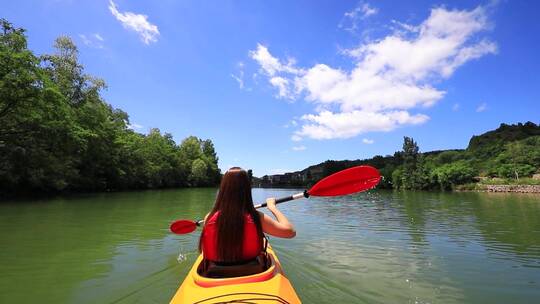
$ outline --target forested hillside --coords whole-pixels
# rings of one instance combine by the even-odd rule
[[[5,20],[1,20],[0,43],[0,193],[19,193],[73,191],[92,191],[214,185],[219,181],[220,173],[217,164],[218,158],[211,140],[202,140],[194,136],[184,139],[178,146],[169,133],[162,133],[157,129],[152,129],[146,136],[130,129],[128,114],[109,105],[99,93],[107,87],[102,79],[84,73],[84,67],[79,63],[77,47],[69,37],[59,37],[55,42],[56,53],[37,56],[28,47],[24,29],[17,28]]]
[[[481,135],[472,137],[468,146],[465,150],[454,150],[434,151],[421,153],[419,146],[412,138],[405,137],[402,150],[386,156],[376,156],[370,159],[336,161],[330,160],[320,164],[309,167],[299,172],[291,173],[291,177],[302,176],[307,178],[298,178],[290,180],[281,178],[275,186],[284,186],[288,184],[295,186],[307,185],[312,184],[321,178],[346,168],[358,165],[369,164],[379,169],[384,178],[379,187],[401,189],[417,189],[428,190],[435,189],[448,190],[456,188],[457,186],[492,180],[509,183],[537,183],[527,179],[536,173],[540,173],[540,125],[530,122],[513,125],[501,124],[499,128]],[[260,184],[269,185],[263,181],[273,180],[269,177],[263,177]]]

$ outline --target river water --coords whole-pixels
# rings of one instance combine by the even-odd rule
[[[279,207],[297,227],[297,237],[291,240],[271,238],[271,242],[279,257],[286,273],[304,303],[538,303],[540,296],[540,195],[472,193],[446,193],[373,191],[339,198],[313,198],[286,203]],[[3,202],[0,206],[0,303],[168,303],[194,262],[199,232],[181,236],[169,233],[168,224],[176,219],[198,219],[209,211],[215,197],[216,189],[181,189],[171,190],[81,195],[64,198]],[[280,197],[297,192],[289,189],[253,189],[254,199],[259,202],[270,196]]]

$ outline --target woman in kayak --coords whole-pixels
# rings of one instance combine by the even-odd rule
[[[233,167],[226,172],[222,179],[214,207],[205,218],[205,223],[199,242],[199,249],[207,261],[236,265],[249,262],[255,260],[264,249],[263,238],[265,233],[276,237],[291,238],[297,235],[294,227],[288,220],[276,207],[275,198],[266,199],[268,209],[274,215],[275,219],[261,212],[256,211],[254,207],[251,192],[251,184],[247,172],[238,167]]]

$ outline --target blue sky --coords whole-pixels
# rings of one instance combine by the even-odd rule
[[[423,151],[466,147],[471,136],[496,128],[501,123],[540,122],[539,87],[540,24],[537,17],[540,4],[533,1],[454,1],[450,2],[416,1],[133,1],[122,0],[64,1],[4,1],[0,16],[28,30],[30,48],[39,54],[51,52],[54,39],[60,35],[70,35],[79,47],[81,60],[87,72],[105,79],[109,88],[102,94],[109,103],[128,112],[133,128],[142,133],[154,126],[172,134],[178,142],[190,135],[212,139],[216,146],[222,170],[234,165],[253,169],[256,176],[300,169],[330,159],[355,159],[390,154],[401,148],[403,136],[413,136]]]

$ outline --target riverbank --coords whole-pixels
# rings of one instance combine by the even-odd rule
[[[500,184],[478,183],[472,183],[474,184],[458,185],[454,188],[454,191],[459,192],[487,192],[510,193],[527,193],[540,194],[540,184]]]
[[[482,185],[478,184],[479,188],[478,190],[488,192],[503,192],[524,193],[540,193],[540,185]]]

